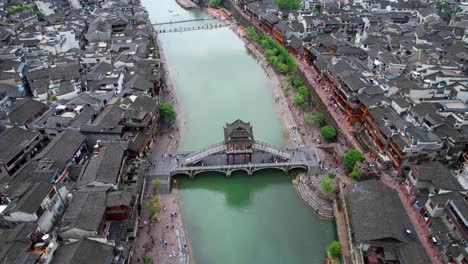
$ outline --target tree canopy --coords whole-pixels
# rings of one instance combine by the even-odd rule
[[[327,193],[332,191],[335,187],[333,183],[332,183],[330,178],[323,178],[320,182],[321,189],[325,192]]]
[[[297,10],[300,6],[300,1],[298,0],[275,0],[275,2],[278,6],[280,9],[285,10]]]
[[[312,118],[313,122],[320,125],[325,123],[325,114],[321,112],[314,112],[312,116]]]
[[[326,249],[329,255],[333,258],[340,258],[341,254],[341,251],[342,247],[341,243],[337,241],[333,241]]]
[[[166,122],[170,123],[174,123],[176,119],[176,114],[171,104],[165,101],[162,101],[160,105],[160,111],[162,115],[163,120]]]
[[[247,37],[256,42],[261,46],[264,51],[269,64],[278,72],[284,74],[290,72],[294,72],[297,70],[297,66],[294,60],[291,56],[288,51],[277,42],[269,37],[265,34],[256,30],[252,27],[246,28],[246,33]]]
[[[359,166],[355,166],[352,171],[348,174],[348,178],[349,176],[352,180],[356,180],[355,181],[359,179],[360,175],[360,171],[358,167]]]
[[[295,93],[293,99],[294,103],[298,106],[300,107],[304,107],[307,106],[307,102],[303,95],[299,93]]]
[[[352,170],[354,169],[355,165],[357,162],[361,162],[363,160],[363,156],[362,155],[358,150],[354,149],[351,149],[347,151],[343,159],[343,162],[346,168],[351,171]]]
[[[298,91],[298,93],[299,93],[305,97],[309,97],[310,95],[310,90],[306,87],[308,86],[303,85],[299,86]]]
[[[221,0],[209,0],[210,4],[213,6],[219,6],[221,4]]]
[[[329,125],[325,125],[327,126],[323,126],[320,130],[321,136],[328,140],[332,140],[335,139],[337,134],[335,128]]]

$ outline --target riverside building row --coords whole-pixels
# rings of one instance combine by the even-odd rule
[[[152,27],[145,9],[132,1],[114,1],[49,0],[45,1],[1,1],[0,6],[0,236],[0,263],[129,263],[133,252],[133,240],[138,232],[141,196],[147,164],[142,159],[155,139],[158,126],[160,94],[164,86],[162,71]]]
[[[318,84],[311,88],[318,93],[325,93],[331,103],[327,106],[330,111],[340,111],[350,130],[363,151],[370,153],[381,169],[387,167],[402,177],[403,185],[413,207],[428,231],[428,239],[437,247],[446,263],[468,263],[468,147],[468,3],[464,1],[300,1],[300,8],[296,10],[281,10],[272,1],[234,0],[230,1],[253,26],[269,35],[305,64]],[[346,187],[342,200],[346,208],[354,262],[378,263],[379,259],[397,263],[430,263],[428,257],[414,235],[415,230],[408,219],[396,192],[378,182],[364,181]]]

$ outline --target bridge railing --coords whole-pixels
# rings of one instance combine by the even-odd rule
[[[200,150],[190,154],[185,158],[185,163],[190,163],[195,162],[195,161],[207,156],[221,151],[225,149],[225,147],[224,142],[219,142],[214,144],[213,144],[206,147]]]
[[[308,166],[308,164],[304,162],[280,162],[276,163],[270,163],[248,164],[226,165],[206,166],[180,167],[173,170],[172,173],[186,172],[189,171],[212,170],[226,170],[233,169],[256,168],[270,168],[274,167],[291,166]]]
[[[260,150],[264,151],[269,152],[278,156],[289,159],[291,158],[291,154],[281,150],[269,144],[264,142],[256,141],[254,144],[254,148],[260,149]]]
[[[171,21],[155,23],[152,24],[155,26],[157,26],[171,24],[187,23],[189,22],[204,21],[211,20],[215,20],[217,19],[213,17],[209,17],[207,18],[191,19],[187,20]]]

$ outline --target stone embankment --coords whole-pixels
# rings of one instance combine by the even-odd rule
[[[296,180],[293,181],[294,186],[301,197],[308,205],[312,207],[321,218],[329,220],[334,220],[334,211],[330,201],[326,200],[320,196],[318,189],[309,185],[309,180],[306,178],[310,176],[303,174],[298,176]]]

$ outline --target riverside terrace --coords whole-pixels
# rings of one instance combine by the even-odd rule
[[[260,170],[269,169],[276,169],[288,173],[296,169],[306,171],[311,175],[318,174],[320,164],[317,154],[312,148],[305,146],[299,148],[282,150],[263,142],[255,141],[253,137],[252,127],[247,123],[238,120],[233,123],[226,126],[225,131],[225,140],[192,153],[172,155],[164,155],[158,158],[154,164],[154,168],[149,171],[149,178],[159,178],[163,183],[162,189],[168,192],[171,178],[176,175],[187,175],[192,179],[198,174],[205,172],[220,172],[229,177],[236,171],[243,171],[250,175]]]

